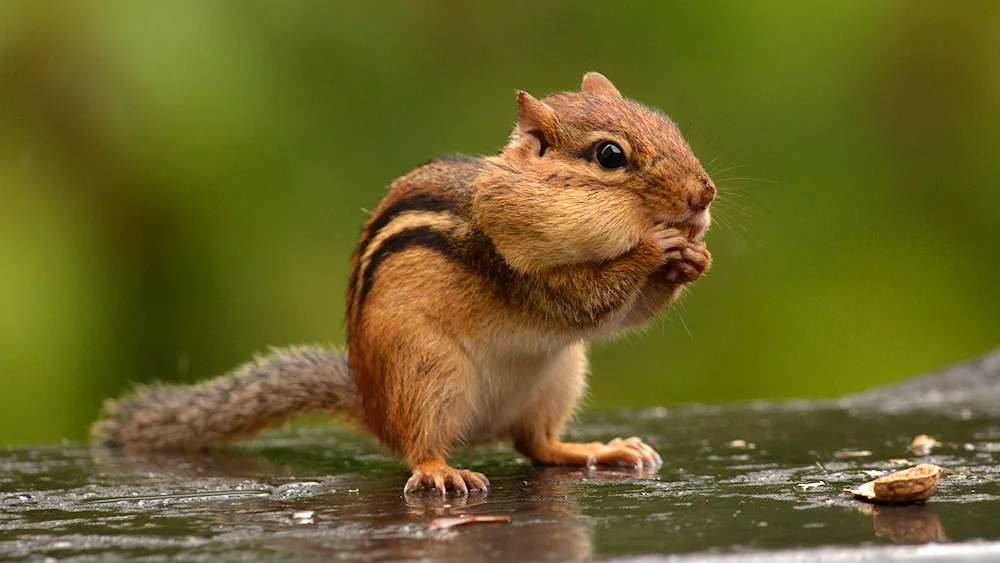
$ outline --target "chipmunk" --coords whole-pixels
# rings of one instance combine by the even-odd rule
[[[456,446],[510,438],[517,450],[540,464],[660,466],[661,456],[638,438],[581,444],[560,441],[560,429],[574,413],[586,385],[588,343],[649,322],[710,267],[711,256],[701,238],[710,223],[709,208],[717,189],[670,118],[624,97],[606,77],[594,72],[584,75],[581,92],[559,92],[539,100],[522,91],[517,92],[518,122],[499,155],[480,158],[462,156],[433,160],[394,181],[366,224],[352,259],[347,306],[347,354],[314,345],[276,349],[225,375],[192,386],[152,385],[105,404],[104,417],[93,426],[93,437],[107,445],[138,449],[199,448],[240,438],[309,411],[342,415],[373,434],[384,445],[401,454],[412,470],[404,493],[427,489],[443,494],[488,490],[489,480],[481,473],[450,467],[445,458]]]

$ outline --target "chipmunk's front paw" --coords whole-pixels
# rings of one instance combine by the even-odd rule
[[[466,495],[472,492],[486,492],[490,486],[490,482],[483,474],[467,470],[459,470],[446,465],[432,467],[416,468],[404,487],[404,494],[410,494],[424,490],[433,491],[444,496],[449,490],[461,495]]]
[[[665,262],[680,259],[683,251],[690,243],[689,237],[683,231],[676,227],[672,227],[661,223],[657,223],[647,231],[646,235],[660,251]]]
[[[665,281],[672,284],[681,284],[696,281],[711,267],[711,255],[704,243],[700,241],[692,241],[688,239],[686,244],[682,249],[670,251],[667,255],[667,261],[661,271]]]

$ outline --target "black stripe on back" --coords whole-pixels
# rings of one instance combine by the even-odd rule
[[[426,248],[439,253],[450,259],[458,259],[458,251],[450,239],[444,234],[428,226],[422,226],[405,230],[386,238],[372,256],[362,276],[362,282],[357,309],[357,315],[363,310],[367,298],[374,283],[374,276],[377,269],[380,264],[394,254],[416,247]]]
[[[426,193],[417,193],[394,202],[379,213],[366,228],[355,250],[356,255],[360,264],[360,257],[364,255],[371,240],[376,234],[398,216],[406,212],[415,210],[435,212],[452,210],[455,206],[454,200],[438,194]],[[357,272],[352,269],[349,285],[349,289],[357,287],[357,277],[361,276],[362,272]]]
[[[454,201],[450,198],[430,193],[420,193],[400,199],[389,206],[376,216],[369,225],[367,230],[369,238],[376,234],[398,216],[409,211],[427,211],[431,212],[446,211],[454,209],[455,205]],[[361,247],[360,252],[363,254],[365,249]]]

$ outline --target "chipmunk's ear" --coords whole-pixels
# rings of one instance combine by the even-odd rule
[[[555,139],[558,120],[555,110],[547,104],[536,99],[525,91],[517,91],[518,117],[517,134],[520,139],[526,139],[533,136],[541,145],[536,149],[539,155],[543,154],[548,147]]]
[[[621,98],[622,96],[610,80],[601,74],[596,72],[588,72],[583,78],[581,92],[586,93],[603,94]]]

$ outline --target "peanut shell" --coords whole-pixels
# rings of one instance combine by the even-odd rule
[[[928,498],[934,493],[943,470],[937,465],[924,463],[904,470],[895,472],[865,483],[854,489],[845,489],[846,492],[878,502],[891,503],[909,503],[922,501]]]

